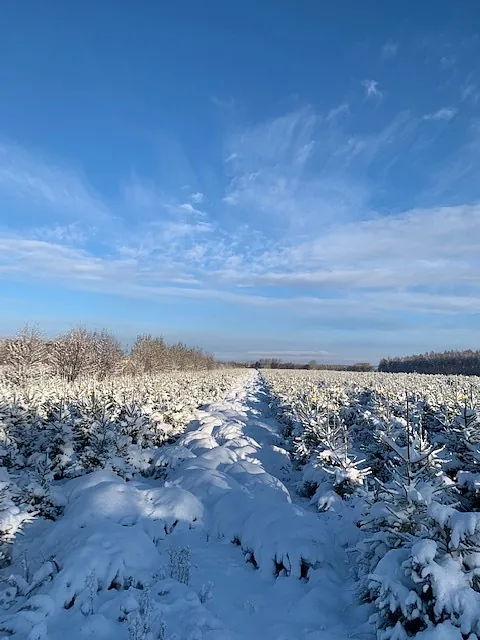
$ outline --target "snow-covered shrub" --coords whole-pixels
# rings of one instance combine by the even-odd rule
[[[349,449],[349,424],[352,420],[353,411],[349,404],[348,396],[344,389],[319,385],[307,393],[302,393],[293,398],[289,412],[285,409],[286,403],[284,399],[280,405],[286,415],[290,415],[291,425],[296,424],[297,428],[291,431],[292,447],[296,459],[303,467],[303,480],[299,488],[300,493],[311,498],[311,502],[321,510],[331,509],[338,500],[344,499],[363,490],[369,470]]]
[[[6,366],[4,374],[10,382],[23,388],[27,388],[31,384],[37,382],[46,371],[46,364],[48,360],[47,349],[46,343],[41,332],[37,327],[27,325],[18,332],[16,336],[6,341],[4,349],[4,358]]]
[[[144,589],[139,599],[138,606],[128,617],[128,631],[130,640],[154,640],[152,630],[156,617],[153,600],[149,589]],[[163,635],[165,630],[163,625],[162,631]]]
[[[433,503],[429,507],[426,522],[429,537],[418,539],[412,537],[408,544],[388,551],[368,577],[370,593],[374,596],[378,613],[372,617],[379,630],[379,639],[406,638],[418,632],[448,623],[459,630],[464,637],[480,633],[480,586],[479,582],[480,568],[480,514],[461,513],[449,506]]]
[[[428,582],[422,563],[428,555],[427,551],[445,542],[444,547],[448,551],[448,544],[445,540],[445,532],[432,521],[430,510],[441,502],[453,505],[455,496],[453,483],[442,470],[440,457],[441,449],[429,444],[420,424],[408,424],[404,444],[384,436],[384,440],[394,453],[391,481],[386,483],[379,482],[361,526],[371,534],[360,545],[360,575],[363,597],[374,602],[378,612],[371,618],[379,630],[379,638],[385,639],[406,637],[445,620],[433,614],[437,605],[437,593]],[[429,539],[431,544],[420,546],[420,541]]]
[[[16,536],[20,533],[24,524],[30,522],[36,514],[29,509],[29,505],[22,502],[20,495],[20,491],[11,478],[6,469],[0,469],[0,566],[4,566],[10,564],[12,545]]]
[[[182,584],[188,585],[190,581],[190,552],[188,547],[179,547],[173,546],[169,548],[169,577],[174,580]]]

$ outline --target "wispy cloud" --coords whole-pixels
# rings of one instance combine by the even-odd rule
[[[457,60],[455,55],[445,55],[440,58],[440,65],[443,70],[449,70],[453,68]]]
[[[458,109],[451,107],[443,107],[436,111],[423,116],[424,120],[441,121],[449,121],[453,119],[457,113]]]
[[[434,170],[430,170],[430,179],[424,195],[428,202],[436,202],[441,201],[449,203],[476,202],[480,201],[480,189],[479,185],[480,167],[480,120],[472,118],[457,145],[448,152],[443,154]]]
[[[350,112],[350,108],[347,103],[343,103],[338,106],[331,109],[328,113],[326,117],[326,121],[329,122],[335,121],[343,117],[348,116]]]
[[[433,285],[437,290],[463,284],[473,287],[480,286],[480,206],[471,206],[409,211],[399,215],[373,219],[353,224],[340,225],[312,239],[285,244],[239,265],[234,269],[220,271],[217,276],[222,280],[257,286],[299,290],[327,290],[347,293],[353,290],[386,290]],[[457,253],[461,246],[461,260]],[[405,255],[410,257],[405,264]]]
[[[73,220],[5,228],[0,236],[0,275],[15,280],[45,282],[72,289],[101,292],[132,298],[206,300],[251,307],[274,314],[276,310],[302,321],[335,327],[340,320],[368,327],[390,326],[404,314],[431,318],[468,317],[480,312],[480,208],[476,204],[446,207],[440,204],[423,209],[413,206],[394,210],[376,209],[375,196],[390,181],[397,163],[409,163],[418,137],[433,127],[406,111],[372,129],[354,128],[354,106],[345,103],[319,114],[309,106],[270,120],[237,128],[226,136],[223,152],[226,181],[225,192],[214,199],[207,189],[195,192],[185,186],[176,193],[167,192],[156,183],[134,175],[124,183],[115,206],[107,206],[77,174],[64,170],[48,183],[53,192],[32,188],[19,169],[22,165],[15,159],[9,168],[18,180],[8,179],[9,194],[35,201],[39,197],[50,203],[71,201],[71,193],[89,194],[74,212]],[[84,203],[95,205],[112,217],[107,232],[90,237]],[[478,147],[463,150],[463,161],[469,156],[468,173],[457,171],[457,182],[471,173]],[[447,121],[444,108],[424,119]],[[80,191],[69,190],[61,201],[64,184],[75,184]],[[45,165],[36,165],[36,175],[44,176]],[[32,157],[19,151],[19,157]]]
[[[99,223],[112,217],[111,211],[78,174],[68,169],[52,163],[38,155],[33,154],[12,143],[2,142],[0,146],[0,194],[23,201],[30,206],[34,205],[53,210],[58,217],[79,219],[86,221]]]
[[[87,234],[86,229],[81,227],[78,223],[74,223],[67,225],[55,225],[50,227],[46,226],[34,228],[31,231],[32,237],[48,242],[60,243],[77,246],[83,244],[86,240],[88,235],[92,235],[93,229],[90,227]]]
[[[155,185],[152,181],[142,180],[136,175],[132,175],[130,179],[124,183],[122,197],[126,207],[137,212],[153,211],[157,211],[163,207],[168,203],[168,198],[166,194]]]
[[[471,102],[476,105],[480,99],[480,90],[477,85],[474,81],[474,74],[472,73],[468,75],[465,81],[460,88],[460,96],[462,101],[467,101]]]
[[[365,95],[366,99],[374,98],[380,100],[383,96],[382,91],[378,88],[379,84],[376,80],[368,79],[361,82]]]
[[[365,204],[365,187],[353,173],[347,175],[345,167],[354,158],[363,162],[366,153],[372,151],[372,140],[350,138],[344,134],[339,124],[339,116],[347,110],[346,105],[340,105],[336,114],[331,111],[325,118],[308,108],[302,109],[233,134],[228,140],[225,166],[229,182],[223,202],[238,207],[247,218],[254,215],[258,223],[269,218],[276,228],[293,227],[297,228],[317,227],[330,222],[335,218],[356,217]]]
[[[192,214],[196,214],[201,216],[205,216],[207,214],[206,213],[190,204],[191,203],[181,203],[177,205],[179,210],[180,209],[188,213]],[[171,207],[175,205],[169,205]]]
[[[205,199],[205,195],[201,192],[195,192],[190,195],[190,197],[191,201],[195,204],[201,204]]]
[[[468,83],[470,84],[466,84],[461,87],[461,98],[462,100],[466,100],[475,93],[476,89],[476,85],[472,83]]]
[[[411,211],[392,217],[367,220],[361,223],[341,225],[312,239],[285,241],[262,251],[260,247],[253,252],[237,245],[234,238],[220,242],[214,237],[198,245],[199,235],[205,231],[191,228],[170,229],[171,235],[155,235],[154,229],[150,229],[151,244],[145,253],[119,250],[116,255],[100,257],[86,251],[55,243],[4,235],[0,237],[0,271],[20,278],[55,279],[56,284],[110,292],[125,296],[157,299],[162,296],[215,299],[242,305],[295,307],[295,313],[333,318],[352,313],[358,316],[358,304],[366,315],[393,310],[415,313],[446,314],[454,313],[471,314],[480,312],[480,206]],[[154,250],[161,238],[170,245],[171,250]],[[468,294],[453,294],[450,288],[468,286]],[[184,244],[185,234],[194,234],[195,245]],[[190,286],[178,287],[179,283]]]
[[[391,41],[387,41],[383,46],[382,49],[381,54],[382,52],[382,57],[386,59],[392,58],[396,56],[398,52],[398,44],[395,43]]]

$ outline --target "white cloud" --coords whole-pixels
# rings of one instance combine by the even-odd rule
[[[57,165],[37,155],[31,153],[14,144],[2,142],[0,146],[0,194],[22,200],[29,204],[54,210],[57,216],[64,218],[72,217],[86,221],[93,221],[97,223],[105,222],[113,217],[109,209],[79,175],[70,170]]]
[[[77,222],[69,225],[56,225],[51,227],[45,226],[32,229],[31,233],[33,237],[43,241],[58,243],[63,243],[69,245],[81,245],[87,240],[87,231],[81,228]],[[94,230],[90,227],[88,231],[90,236]]]
[[[209,298],[237,304],[285,308],[296,315],[323,318],[376,317],[377,323],[383,315],[392,311],[440,315],[480,313],[480,205],[409,211],[402,214],[338,226],[303,241],[297,238],[262,249],[261,237],[256,248],[240,247],[236,238],[222,238],[212,234],[199,241],[211,229],[198,223],[151,227],[144,232],[143,251],[136,251],[132,242],[106,258],[58,243],[4,235],[0,237],[0,272],[21,278],[53,280],[64,286],[105,291],[125,296],[159,299],[163,296],[183,298]],[[464,293],[452,293],[452,287],[467,287]],[[178,283],[191,286],[179,288]],[[336,292],[326,296],[325,291]]]
[[[190,196],[191,201],[195,204],[201,204],[205,199],[205,197],[203,193],[201,192],[195,192],[194,194],[193,192]]]
[[[370,80],[365,80],[361,83],[363,88],[365,92],[365,96],[367,99],[371,98],[382,99],[383,95],[382,91],[378,87],[379,83],[375,80],[369,79]]]
[[[456,108],[448,107],[444,107],[434,112],[430,113],[423,116],[423,120],[444,121],[449,121],[454,118],[458,110]]]
[[[477,85],[473,82],[474,76],[473,72],[467,76],[465,81],[460,88],[460,96],[462,101],[469,101],[475,105],[477,104],[480,99],[480,91]]]
[[[133,175],[128,182],[123,185],[123,199],[126,207],[135,211],[158,210],[165,206],[168,202],[167,196],[160,190],[156,186],[153,182],[142,180],[135,175]]]
[[[464,100],[468,99],[471,96],[475,94],[476,90],[476,85],[471,83],[472,84],[468,84],[461,89],[461,99]]]
[[[178,208],[188,213],[192,214],[196,214],[200,216],[204,216],[207,214],[206,213],[194,207],[189,203],[183,203],[178,205]]]
[[[473,119],[465,131],[465,138],[448,153],[443,154],[436,166],[434,171],[430,171],[430,183],[424,194],[428,202],[440,202],[444,201],[451,202],[478,202],[480,198],[478,189],[480,173],[480,120]]]
[[[452,68],[455,65],[456,61],[456,57],[453,55],[445,55],[441,57],[440,61],[440,65],[443,70],[448,70]]]
[[[398,44],[395,43],[391,41],[388,41],[383,45],[382,50],[382,57],[388,59],[388,58],[392,58],[396,56],[398,52]]]
[[[363,186],[352,176],[345,175],[345,159],[336,158],[335,154],[343,140],[343,135],[338,130],[332,117],[324,119],[309,108],[305,108],[238,132],[230,137],[227,144],[229,159],[225,166],[229,181],[224,199],[225,204],[241,208],[246,217],[255,216],[271,220],[281,227],[293,227],[318,226],[337,218],[357,212],[362,207],[364,196]]]
[[[336,107],[331,109],[328,113],[326,119],[327,122],[335,121],[336,120],[348,116],[350,112],[350,108],[347,103],[343,103]]]
[[[308,297],[309,314],[314,308],[316,314],[343,317],[347,314],[359,314],[354,305],[368,311],[386,312],[389,308],[414,313],[433,313],[441,315],[451,313],[477,313],[480,308],[478,298],[480,291],[480,205],[407,211],[401,214],[340,225],[301,242],[298,238],[236,263],[233,269],[222,268],[216,272],[217,282],[247,285],[253,289],[259,287],[282,291],[289,290],[297,295],[306,290],[315,294]],[[453,295],[451,291],[463,288],[465,292]],[[324,300],[319,293],[326,291],[331,293]],[[423,286],[422,293],[416,290]]]
[[[125,186],[119,209],[128,214],[121,223],[114,216],[106,234],[98,232],[94,243],[88,243],[87,224],[39,223],[15,232],[12,227],[0,236],[0,273],[12,279],[44,281],[68,288],[104,292],[132,298],[210,300],[255,307],[269,313],[330,326],[339,331],[343,322],[368,328],[394,325],[404,314],[464,318],[480,312],[480,206],[415,208],[401,212],[383,210],[381,216],[372,205],[372,196],[382,189],[381,172],[393,167],[404,148],[409,154],[419,132],[431,129],[405,111],[374,133],[352,130],[353,118],[344,119],[349,107],[341,105],[323,117],[307,108],[234,132],[225,142],[224,157],[231,156],[224,165],[228,180],[223,202],[208,200],[210,212],[237,206],[234,224],[201,209],[203,197],[184,188],[177,194],[164,192],[156,184],[134,177]],[[43,187],[33,189],[15,163],[8,189],[34,199],[41,196],[45,202],[66,202]],[[74,175],[62,170],[61,176],[71,175],[72,184],[83,186],[78,193],[92,194],[92,190]],[[478,145],[470,150],[468,165],[474,166],[473,156],[478,157]],[[103,210],[109,210],[97,196],[93,200]],[[376,172],[374,186],[368,180],[373,168]],[[50,175],[49,189],[54,193],[55,182]]]
[[[226,111],[232,111],[235,106],[235,101],[233,97],[226,98],[220,98],[216,96],[212,96],[211,99],[214,104],[220,109]]]

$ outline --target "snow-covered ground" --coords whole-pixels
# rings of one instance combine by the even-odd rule
[[[175,445],[160,447],[157,463],[167,465],[165,479],[135,479],[128,482],[109,471],[97,471],[59,484],[65,507],[63,516],[54,523],[39,519],[25,526],[25,535],[15,542],[13,563],[3,571],[4,582],[0,598],[0,636],[37,640],[117,639],[222,640],[239,639],[286,640],[342,640],[346,638],[374,638],[374,632],[367,622],[370,607],[358,604],[351,572],[352,554],[346,550],[352,535],[348,521],[333,512],[319,513],[295,493],[296,476],[282,438],[282,428],[269,411],[267,394],[257,373],[221,401],[203,407]]]

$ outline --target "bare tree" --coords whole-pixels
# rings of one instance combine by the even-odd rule
[[[140,373],[153,373],[157,371],[167,369],[169,364],[168,349],[162,337],[154,337],[149,334],[147,335],[141,335],[137,336],[136,340],[131,350],[130,357],[136,371]]]
[[[94,334],[83,327],[76,327],[64,334],[57,337],[53,344],[52,355],[52,360],[56,373],[68,381],[71,382],[75,381],[79,376],[91,373],[94,368]]]
[[[93,368],[99,379],[104,379],[118,370],[119,366],[123,360],[125,355],[119,341],[105,328],[100,331],[96,331],[91,335],[92,341],[92,349],[91,358]]]
[[[0,366],[2,365],[6,365],[7,363],[7,342],[9,342],[5,339],[1,339],[0,342]]]
[[[161,337],[153,337],[150,335],[139,335],[131,350],[130,359],[130,370],[140,373],[152,373],[164,370],[189,370],[210,369],[214,368],[216,364],[213,356],[197,348],[191,348],[180,342],[176,344],[168,346]]]
[[[149,335],[138,335],[128,359],[117,338],[106,329],[91,331],[82,326],[76,327],[50,341],[45,340],[38,328],[26,326],[13,338],[0,342],[0,365],[5,364],[16,381],[27,380],[42,371],[61,376],[67,381],[72,382],[85,375],[93,374],[102,379],[119,372],[134,374],[153,374],[160,371],[214,369],[217,365],[214,356],[198,348],[190,347],[182,343],[167,345],[162,337],[156,337]]]
[[[39,376],[47,363],[48,354],[46,342],[39,328],[35,325],[31,326],[27,324],[17,333],[15,337],[5,341],[4,350],[4,361],[7,366],[9,375],[13,381],[19,384],[27,383],[30,380]]]

